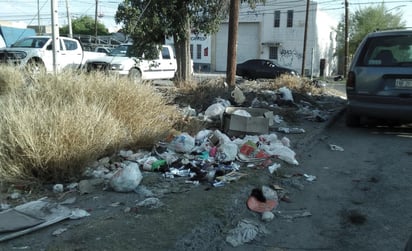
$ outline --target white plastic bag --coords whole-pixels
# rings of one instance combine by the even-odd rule
[[[219,139],[219,143],[222,144],[224,143],[228,143],[232,142],[230,138],[225,134],[223,133],[219,130],[216,130],[213,132],[214,136],[215,136]]]
[[[292,101],[292,102],[294,101],[293,96],[291,90],[286,87],[282,87],[277,90],[281,93],[281,99],[283,100]]]
[[[280,143],[276,144],[266,145],[261,145],[260,148],[261,149],[265,151],[269,154],[271,155],[278,156],[279,159],[283,160],[288,163],[295,165],[299,165],[298,161],[295,158],[295,152],[289,148]]]
[[[118,170],[111,178],[109,183],[111,187],[114,191],[119,192],[130,192],[137,188],[140,183],[142,179],[142,175],[140,170],[138,164],[133,162],[129,162],[128,164],[121,169]]]
[[[248,112],[245,110],[240,109],[235,111],[234,110],[233,114],[236,115],[244,117],[252,117],[252,115]]]
[[[205,116],[210,119],[219,119],[222,117],[226,107],[221,103],[217,103],[210,105],[206,110],[205,112]]]
[[[168,149],[178,153],[190,153],[193,149],[195,146],[195,139],[187,133],[181,133],[180,135],[176,136],[168,146]]]
[[[212,132],[211,130],[205,129],[204,130],[200,130],[195,136],[195,141],[199,143],[199,144],[203,143]]]
[[[234,143],[230,143],[226,142],[226,143],[220,145],[218,149],[218,151],[216,157],[219,161],[226,162],[234,161],[235,160],[238,153],[238,146]]]

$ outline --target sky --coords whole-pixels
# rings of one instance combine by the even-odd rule
[[[63,26],[68,24],[66,2],[69,6],[68,10],[72,19],[83,15],[87,15],[95,18],[96,2],[99,19],[110,31],[115,31],[122,27],[115,24],[114,17],[118,5],[123,0],[56,0],[59,17],[59,25]],[[25,25],[38,25],[38,17],[37,13],[40,12],[40,25],[51,25],[51,0],[0,0],[0,21],[8,21],[19,22]],[[352,12],[373,5],[384,3],[388,11],[395,15],[403,13],[403,19],[408,27],[412,27],[412,19],[406,14],[412,12],[412,0],[408,1],[390,0],[348,0],[349,4],[349,11]],[[344,14],[344,0],[317,0],[318,8],[329,15],[339,22]],[[276,0],[284,5],[291,0]],[[305,3],[307,1],[300,0]]]
[[[383,3],[386,7],[387,11],[394,15],[402,14],[402,20],[406,23],[406,27],[412,27],[412,18],[407,14],[412,12],[412,0],[406,0],[402,1],[398,0],[348,0],[349,5],[349,10],[352,14],[356,11],[369,6],[376,6]],[[338,1],[334,0],[318,0],[318,6],[319,10],[323,11],[330,15],[330,16],[339,22],[344,14],[344,9],[345,5],[343,0]]]

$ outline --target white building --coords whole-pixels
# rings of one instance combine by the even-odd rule
[[[239,18],[237,52],[237,63],[242,62],[248,59],[256,58],[277,60],[282,65],[293,68],[301,73],[302,66],[306,11],[306,0],[291,1],[281,0],[267,0],[265,4],[258,5],[255,9],[250,9],[247,4],[242,4],[240,9]],[[337,59],[333,56],[336,46],[334,29],[337,25],[336,21],[319,10],[316,2],[310,2],[309,15],[307,29],[306,56],[305,65],[305,75],[322,76],[328,76],[334,74],[337,70]],[[222,72],[226,71],[227,57],[228,27],[227,20],[221,24],[218,32],[211,36],[191,36],[191,50],[196,71],[215,71]]]

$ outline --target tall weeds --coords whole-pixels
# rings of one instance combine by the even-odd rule
[[[87,164],[95,159],[124,147],[142,147],[151,145],[170,131],[177,117],[176,109],[172,106],[167,106],[160,95],[150,86],[133,84],[125,79],[113,78],[102,75],[86,75],[79,73],[67,72],[55,76],[49,75],[42,76],[27,86],[12,79],[25,79],[14,71],[15,78],[4,77],[4,72],[0,72],[0,85],[5,86],[0,94],[0,179],[8,181],[20,181],[48,182],[67,181],[78,178],[83,172]]]

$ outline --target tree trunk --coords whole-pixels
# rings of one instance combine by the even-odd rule
[[[226,80],[229,86],[235,86],[236,64],[237,37],[238,33],[238,24],[239,14],[240,0],[230,0],[230,10],[229,21],[228,48],[227,63],[227,67]]]
[[[192,68],[192,63],[190,55],[190,20],[191,19],[187,18],[187,22],[185,24],[185,30],[186,32],[185,39],[181,39],[179,35],[174,35],[174,44],[176,55],[177,67],[177,71],[175,81],[179,86],[182,82],[184,83],[191,80]]]

